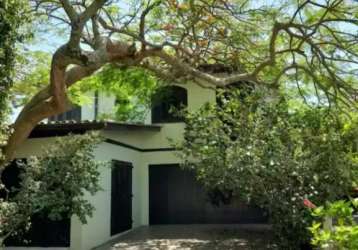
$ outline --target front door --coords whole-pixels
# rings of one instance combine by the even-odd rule
[[[131,163],[119,161],[113,161],[112,167],[111,204],[111,235],[114,235],[130,229],[132,228],[132,168],[133,168]]]

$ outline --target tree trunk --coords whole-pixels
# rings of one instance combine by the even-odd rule
[[[0,250],[5,250],[5,247],[3,243],[4,239],[0,237]]]
[[[333,218],[329,216],[325,216],[327,217],[324,217],[323,225],[323,229],[326,231],[333,232],[334,230],[333,222]],[[335,248],[333,244],[331,243],[329,243],[326,249],[329,250],[334,250]]]

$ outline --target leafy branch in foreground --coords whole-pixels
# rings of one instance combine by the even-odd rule
[[[99,181],[99,169],[104,163],[95,162],[93,152],[95,148],[101,140],[98,134],[92,133],[86,135],[72,136],[57,139],[54,145],[44,150],[42,156],[28,158],[26,162],[19,163],[20,176],[20,182],[18,187],[9,187],[6,183],[2,183],[0,189],[0,236],[1,242],[11,235],[17,234],[22,230],[27,230],[30,225],[31,216],[38,213],[43,214],[53,220],[58,220],[76,215],[82,223],[86,223],[87,217],[91,216],[94,208],[85,198],[86,193],[93,195],[100,190]],[[6,175],[5,171],[2,176]]]
[[[309,228],[309,229],[313,236],[312,241],[313,245],[321,247],[322,249],[326,248],[343,249],[358,249],[358,226],[357,221],[353,218],[354,212],[358,210],[358,199],[352,199],[354,200],[348,201],[341,200],[331,203],[326,204],[322,206],[315,208],[312,212],[312,216],[314,216],[315,220]],[[324,225],[327,218],[333,219],[334,223],[328,227]]]

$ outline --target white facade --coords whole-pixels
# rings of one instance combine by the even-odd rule
[[[130,146],[117,145],[108,142],[104,142],[98,146],[95,152],[96,159],[102,161],[118,160],[133,163],[132,182],[132,190],[133,194],[132,207],[133,227],[149,224],[149,174],[148,167],[152,164],[170,164],[179,163],[179,159],[175,155],[174,150],[164,150],[160,151],[157,149],[167,149],[172,147],[168,141],[168,137],[180,141],[184,128],[184,124],[180,122],[176,123],[162,123],[160,131],[122,129],[109,131],[105,130],[102,132],[104,137]],[[77,218],[73,218],[71,222],[71,249],[76,250],[88,250],[104,243],[111,239],[110,232],[111,200],[111,169],[106,167],[101,170],[100,183],[103,189],[94,196],[87,196],[96,209],[91,219],[90,217],[87,224],[82,226]],[[193,111],[197,109],[207,102],[211,102],[215,101],[215,90],[201,87],[193,83],[189,83],[181,86],[187,89],[188,99],[188,109]],[[17,158],[23,158],[32,155],[40,155],[43,147],[53,142],[54,138],[35,138],[27,140],[17,153]],[[103,95],[99,95],[99,100],[98,113],[104,113],[111,112],[115,101],[113,97]],[[87,120],[94,120],[94,105],[89,105],[82,108],[82,119]],[[145,123],[150,124],[150,111]]]

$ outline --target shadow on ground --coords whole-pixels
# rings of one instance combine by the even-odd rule
[[[274,245],[271,244],[272,240],[272,234],[270,228],[266,225],[176,225],[164,226],[160,226],[142,227],[134,230],[118,238],[107,245],[95,250],[180,250],[228,250],[241,249],[246,250],[274,249]]]

